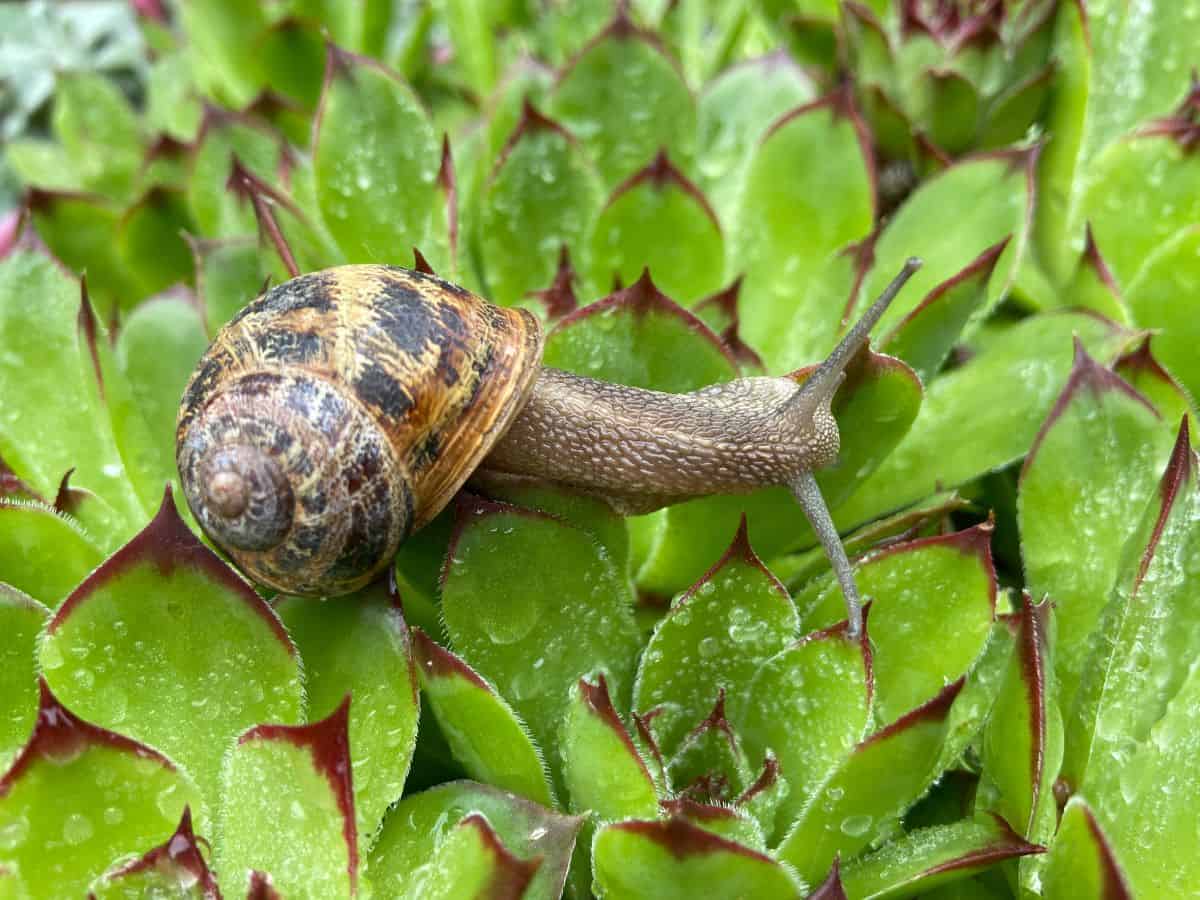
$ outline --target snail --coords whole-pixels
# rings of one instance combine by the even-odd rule
[[[385,265],[347,265],[298,276],[261,294],[220,330],[200,361],[183,394],[177,425],[177,462],[187,502],[203,529],[252,580],[294,595],[336,595],[356,590],[388,565],[402,540],[434,518],[476,470],[549,480],[607,498],[619,508],[647,511],[698,496],[788,485],[812,523],[844,590],[850,634],[858,634],[862,612],[850,565],[812,472],[836,459],[840,434],[829,407],[846,365],[919,262],[913,259],[802,385],[786,377],[746,377],[686,394],[669,394],[606,383],[541,366],[542,332],[537,318],[525,309],[499,307],[432,275]]]

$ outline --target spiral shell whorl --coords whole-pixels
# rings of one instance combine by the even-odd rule
[[[198,366],[184,394],[177,430],[177,461],[188,502],[208,534],[254,579],[290,593],[332,595],[356,590],[386,566],[402,540],[441,510],[507,427],[522,405],[541,364],[541,334],[535,318],[525,311],[493,307],[468,292],[430,276],[388,266],[345,266],[294,278],[256,299],[220,332]]]

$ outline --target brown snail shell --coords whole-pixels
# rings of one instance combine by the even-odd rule
[[[300,276],[260,295],[218,333],[185,390],[177,425],[177,461],[187,501],[203,529],[251,578],[285,592],[300,594],[341,594],[364,585],[389,564],[400,542],[442,510],[518,414],[540,369],[543,336],[536,318],[525,310],[494,307],[469,292],[432,276],[384,265],[352,265]]]

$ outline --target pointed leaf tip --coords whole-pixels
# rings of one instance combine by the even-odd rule
[[[315,769],[327,779],[343,819],[343,835],[348,851],[348,872],[352,893],[357,885],[359,860],[349,741],[349,718],[351,697],[348,693],[337,708],[324,719],[305,725],[264,724],[253,727],[238,737],[238,746],[254,741],[268,741],[288,743],[310,753]]]
[[[1120,296],[1120,291],[1117,285],[1115,278],[1103,257],[1096,241],[1090,220],[1085,227],[1085,245],[1083,256],[1085,263],[1090,266],[1100,281],[1116,296]]]
[[[436,276],[436,273],[425,257],[415,245],[412,249],[414,260],[414,270],[420,273],[430,275]]]
[[[39,702],[34,726],[29,738],[0,780],[0,798],[7,795],[16,781],[38,758],[53,761],[73,758],[88,746],[105,746],[121,751],[130,752],[144,759],[152,760],[168,771],[176,771],[175,764],[156,750],[132,739],[82,720],[64,706],[52,692],[44,676],[38,676]]]
[[[560,245],[558,264],[552,283],[547,289],[529,291],[526,296],[541,300],[545,306],[547,317],[551,320],[560,319],[578,309],[578,301],[574,288],[578,277],[572,264],[568,245],[564,243]]]
[[[458,827],[475,830],[484,846],[495,859],[496,863],[492,879],[477,895],[497,900],[520,900],[542,864],[544,858],[540,856],[523,861],[506,848],[485,817],[479,813],[471,813],[460,822]]]
[[[138,565],[148,563],[156,567],[160,574],[167,576],[180,567],[194,568],[240,597],[267,623],[276,637],[294,657],[296,651],[279,618],[246,581],[197,538],[180,517],[175,505],[171,485],[167,482],[159,509],[150,523],[92,572],[64,601],[47,627],[47,634],[53,634],[77,606],[96,590],[117,576]]]
[[[1153,559],[1166,524],[1171,515],[1182,488],[1194,479],[1196,460],[1191,448],[1188,420],[1186,413],[1181,420],[1173,450],[1159,485],[1160,511],[1150,538],[1143,553],[1133,588],[1133,595],[1136,596]]]
[[[194,833],[190,806],[185,806],[180,822],[176,830],[167,841],[147,852],[141,857],[115,870],[106,877],[113,880],[147,871],[156,871],[178,874],[180,884],[190,884],[199,889],[201,897],[205,900],[220,900],[221,895],[216,882],[199,847],[199,841]]]
[[[864,739],[854,748],[856,752],[872,744],[883,741],[894,734],[924,722],[934,722],[942,720],[949,714],[950,708],[965,684],[967,676],[963,676],[947,685],[935,696],[930,700],[901,717],[889,725]]]
[[[282,900],[281,896],[275,888],[271,875],[258,870],[251,870],[246,900]]]
[[[808,895],[808,900],[848,900],[843,887],[840,874],[840,856],[835,856],[829,873],[824,882]]]

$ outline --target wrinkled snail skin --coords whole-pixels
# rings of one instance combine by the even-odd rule
[[[303,275],[264,293],[221,330],[197,367],[183,397],[177,428],[177,461],[186,498],[203,529],[252,579],[294,595],[338,595],[363,586],[388,565],[401,541],[436,515],[471,476],[536,477],[605,497],[624,512],[645,511],[698,496],[787,484],[805,509],[844,587],[852,637],[860,624],[852,570],[811,471],[835,460],[840,436],[829,405],[845,366],[919,262],[913,259],[802,386],[782,376],[745,378],[686,394],[667,394],[596,381],[541,366],[543,339],[538,320],[528,311],[497,307],[441,279],[396,267],[356,264]]]

